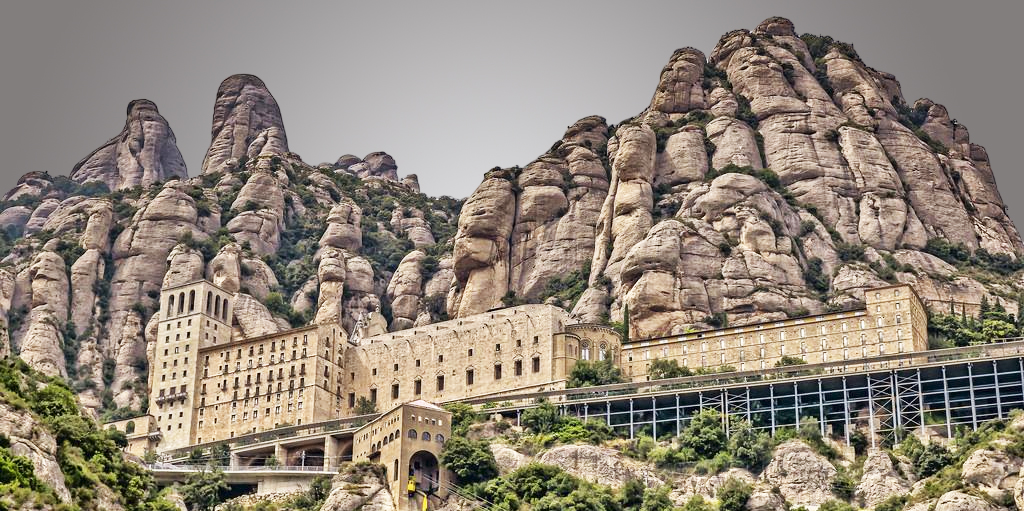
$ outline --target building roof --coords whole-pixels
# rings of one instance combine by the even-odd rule
[[[422,408],[429,409],[437,411],[445,411],[443,408],[432,403],[426,401],[422,399],[418,399],[399,406],[414,406]]]

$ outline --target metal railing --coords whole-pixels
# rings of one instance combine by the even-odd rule
[[[336,470],[325,469],[322,465],[288,466],[279,465],[275,466],[260,466],[238,467],[219,465],[197,464],[150,463],[143,466],[149,470],[156,472],[204,472],[216,469],[220,470],[226,473],[235,472],[336,472]]]
[[[231,447],[243,447],[255,444],[304,436],[339,432],[356,429],[380,416],[380,413],[371,414],[319,422],[306,425],[286,426],[262,432],[241,435],[231,438],[208,442],[166,452],[165,455],[170,459],[186,458],[195,449],[205,450],[222,444],[226,444]]]
[[[1024,354],[1024,336],[997,340],[989,344],[945,349],[910,352],[822,363],[811,363],[742,371],[732,371],[684,377],[527,393],[509,394],[487,398],[475,398],[459,400],[464,403],[481,406],[498,403],[497,407],[486,408],[486,411],[498,411],[534,405],[542,400],[563,403],[590,399],[726,386],[735,384],[765,382],[806,377],[866,373],[880,370],[939,365],[949,362],[1017,356]]]

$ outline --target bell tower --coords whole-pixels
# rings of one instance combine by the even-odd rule
[[[194,441],[194,411],[199,405],[201,397],[196,395],[196,383],[200,377],[199,348],[228,343],[231,337],[232,307],[233,295],[205,280],[190,283],[162,290],[160,300],[160,318],[155,348],[150,363],[150,411],[161,434],[160,449],[165,450],[188,446]]]

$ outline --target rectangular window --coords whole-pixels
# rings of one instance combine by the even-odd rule
[[[501,364],[495,364],[494,369],[494,379],[496,380],[500,380],[502,376]]]
[[[540,368],[541,362],[540,357],[534,357],[532,360],[533,372],[536,373],[540,372]]]
[[[418,396],[419,395],[421,395],[422,391],[422,381],[418,379],[414,381],[414,394]]]
[[[370,400],[373,404],[377,402],[377,389],[370,389]]]
[[[437,391],[440,392],[444,391],[444,376],[442,375],[438,375],[436,381],[436,383]]]
[[[392,385],[392,392],[391,392],[393,400],[397,400],[399,396],[399,384],[396,383]]]
[[[466,371],[466,381],[467,385],[473,385],[474,383],[474,370],[470,369]]]
[[[353,393],[349,393],[348,396],[348,406],[349,408],[353,408],[355,404],[355,394]]]
[[[523,371],[522,362],[521,360],[516,360],[514,363],[514,370],[515,376],[521,376]]]

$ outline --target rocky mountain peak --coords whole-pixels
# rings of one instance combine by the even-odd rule
[[[262,80],[251,74],[237,74],[229,77],[220,84],[216,96],[211,133],[212,140],[202,166],[202,173],[221,171],[232,158],[236,162],[242,158],[252,158],[261,154],[283,154],[289,151],[281,113],[277,102]]]
[[[160,114],[155,102],[144,99],[130,101],[127,110],[127,119],[121,132],[78,163],[71,172],[71,180],[80,183],[95,181],[103,182],[111,191],[138,186],[146,186],[175,177],[187,178],[186,166],[177,146],[174,134],[165,118]]]
[[[797,36],[794,25],[791,20],[781,17],[770,17],[759,24],[753,32],[760,36],[790,36],[795,37]]]

